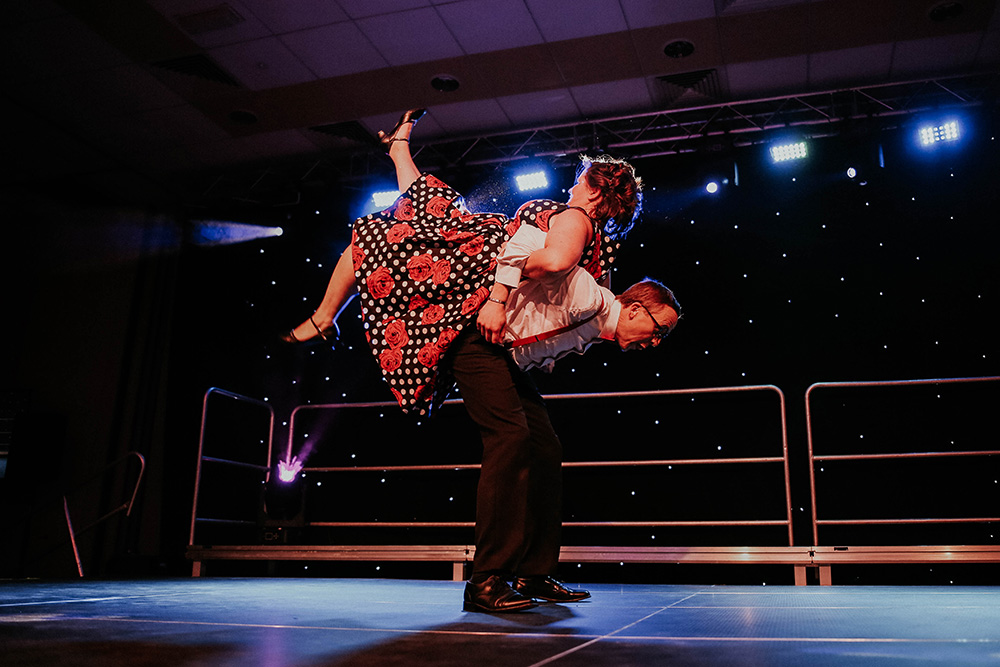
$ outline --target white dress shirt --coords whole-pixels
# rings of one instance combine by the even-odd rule
[[[593,343],[603,340],[613,340],[622,306],[611,291],[598,285],[591,274],[578,265],[548,280],[528,280],[521,282],[521,272],[528,255],[544,246],[546,233],[531,225],[522,225],[509,241],[498,263],[496,281],[513,288],[506,305],[507,329],[505,336],[505,343],[551,331],[580,321],[594,315],[593,319],[569,331],[538,341],[511,348],[513,359],[521,369],[539,368],[549,371],[556,360],[570,353],[583,354]]]

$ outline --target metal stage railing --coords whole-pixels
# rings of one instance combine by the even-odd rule
[[[754,527],[777,526],[786,528],[788,545],[772,547],[564,547],[560,559],[573,562],[700,563],[758,563],[795,565],[796,584],[804,584],[809,555],[808,547],[794,548],[785,396],[775,385],[743,386],[628,392],[546,395],[546,401],[703,395],[707,394],[737,394],[749,392],[771,392],[778,397],[776,414],[780,427],[780,443],[776,443],[775,455],[754,457],[565,462],[565,468],[642,466],[651,467],[706,465],[780,465],[784,482],[782,493],[785,510],[783,517],[757,520],[622,521],[566,521],[563,526],[586,528],[611,527],[705,527],[728,526]],[[194,524],[207,520],[196,516],[196,508],[192,514],[192,532],[187,556],[195,563],[194,574],[198,577],[203,560],[341,560],[452,561],[454,579],[461,579],[463,566],[473,558],[474,547],[467,545],[400,546],[392,545],[291,546],[287,545],[248,546],[229,546],[214,544],[210,547],[194,547]],[[479,464],[441,464],[433,465],[306,467],[301,471],[308,474],[326,473],[339,474],[369,472],[467,470],[480,468]],[[474,526],[471,521],[372,522],[368,521],[309,521],[302,525],[314,527],[361,528],[460,528]],[[298,418],[304,411],[396,407],[396,402],[341,403],[297,406],[291,413],[285,460],[291,462]],[[203,456],[199,446],[199,470]]]
[[[257,521],[247,521],[219,518],[201,517],[197,516],[203,464],[208,463],[219,466],[240,468],[260,471],[262,475],[262,482],[267,482],[270,476],[274,428],[274,409],[269,403],[217,388],[213,387],[206,391],[203,398],[202,415],[198,447],[198,455],[195,476],[191,518],[188,547],[194,546],[196,525],[200,523],[230,524],[237,525],[257,525]],[[204,456],[209,400],[214,395],[230,398],[240,402],[264,408],[268,411],[270,419],[267,436],[266,454],[262,463],[256,463],[208,456]]]
[[[773,385],[744,386],[627,392],[564,394],[545,395],[547,401],[564,400],[603,399],[693,395],[767,391],[775,392],[779,399],[779,413],[781,428],[781,455],[768,457],[602,461],[564,462],[563,468],[648,466],[653,467],[696,465],[783,464],[784,481],[785,517],[781,519],[746,521],[644,521],[640,522],[622,521],[564,522],[563,527],[614,527],[749,526],[784,526],[787,531],[789,547],[794,544],[788,455],[786,410],[783,391]],[[385,466],[312,467],[302,468],[305,473],[342,473],[383,471],[387,472],[479,469],[479,464],[439,464],[433,465]],[[373,528],[396,527],[424,527],[449,528],[474,526],[471,522],[312,522],[307,525],[322,527],[360,527]],[[288,447],[286,451],[287,461],[292,459],[296,417],[302,411],[315,410],[354,409],[368,407],[396,407],[396,402],[375,402],[371,403],[347,403],[304,405],[295,408],[290,419]],[[446,403],[462,403],[460,398]]]
[[[816,473],[817,464],[836,461],[868,461],[938,459],[968,457],[983,457],[1000,455],[1000,450],[883,452],[844,454],[817,454],[815,450],[812,399],[817,390],[835,388],[910,387],[914,386],[996,382],[1000,381],[1000,376],[948,378],[889,381],[823,382],[812,384],[805,393],[805,403],[810,485],[812,532],[816,563],[820,571],[820,584],[831,584],[830,565],[836,563],[916,563],[939,562],[966,563],[1000,563],[1000,545],[972,545],[870,546],[856,547],[838,546],[820,546],[819,525],[859,526],[952,524],[1000,522],[1000,516],[950,517],[936,518],[918,517],[885,519],[855,518],[821,519],[818,500]]]

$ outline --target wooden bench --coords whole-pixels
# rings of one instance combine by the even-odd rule
[[[469,545],[357,545],[315,546],[287,545],[225,546],[188,546],[187,558],[193,561],[193,576],[201,576],[203,562],[213,560],[303,561],[341,561],[452,562],[452,578],[456,581],[464,580],[466,563],[472,563],[476,547]],[[812,564],[811,547],[615,547],[569,546],[561,548],[560,561],[580,563],[689,563],[712,564],[774,564],[795,566],[795,585],[806,585],[806,568]]]
[[[807,568],[817,568],[820,585],[832,585],[832,566],[849,564],[1000,563],[1000,545],[932,545],[928,546],[820,546],[688,547],[566,546],[561,549],[559,561],[576,563],[751,564],[793,565],[795,586],[807,584]],[[193,562],[192,575],[201,577],[203,562],[214,560],[295,561],[339,561],[452,562],[452,580],[466,579],[465,565],[473,561],[475,550],[473,545],[347,545],[325,546],[283,545],[195,545],[188,547],[186,557]]]
[[[1000,545],[924,545],[922,546],[823,546],[811,548],[814,554],[812,558],[813,563],[819,570],[819,580],[821,585],[832,585],[831,567],[835,564],[903,564],[948,563],[958,564],[973,563],[1000,563]]]

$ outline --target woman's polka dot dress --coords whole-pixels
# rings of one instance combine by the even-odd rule
[[[425,414],[443,402],[454,385],[440,365],[450,345],[465,327],[473,324],[478,311],[491,290],[497,261],[507,240],[523,222],[548,231],[548,219],[554,213],[565,209],[567,205],[548,201],[528,202],[513,220],[495,213],[471,214],[465,208],[461,195],[436,177],[424,173],[387,209],[359,219],[354,223],[352,256],[368,343],[401,409]],[[598,231],[592,244],[580,263],[600,280],[614,258],[612,244]]]

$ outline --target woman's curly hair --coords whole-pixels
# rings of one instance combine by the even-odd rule
[[[635,169],[627,161],[607,155],[599,155],[595,157],[583,156],[577,172],[577,178],[584,177],[592,188],[600,192],[601,197],[594,209],[596,219],[603,223],[605,232],[614,239],[623,239],[636,223],[642,207],[642,181],[635,173]]]

